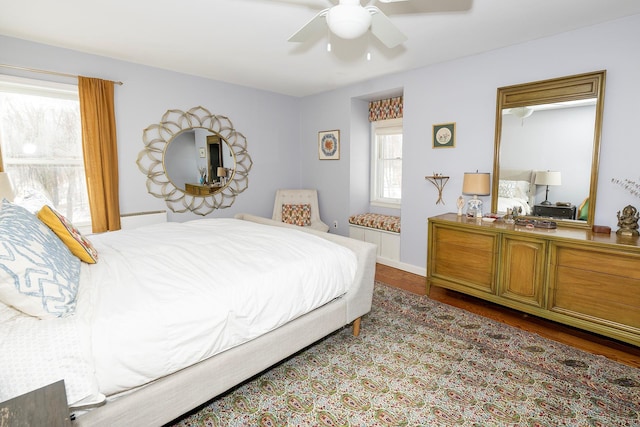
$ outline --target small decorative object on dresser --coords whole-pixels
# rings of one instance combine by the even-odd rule
[[[620,228],[616,231],[616,235],[623,236],[637,236],[640,234],[638,231],[638,222],[640,215],[635,207],[628,205],[621,211],[623,212],[617,211],[618,225]]]
[[[336,160],[340,159],[340,139],[339,130],[333,130],[329,131],[322,131],[318,133],[318,140],[319,160]]]
[[[464,206],[464,198],[461,196],[459,196],[456,203],[458,210],[457,209],[457,214],[458,216],[462,216],[462,209]]]

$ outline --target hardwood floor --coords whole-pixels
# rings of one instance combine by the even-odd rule
[[[640,368],[640,347],[624,343],[524,313],[473,297],[439,287],[432,287],[429,297],[433,299],[504,323],[577,348],[595,354],[604,356],[608,358],[633,367]],[[376,280],[421,295],[426,294],[425,277],[383,265],[377,263],[376,270]]]

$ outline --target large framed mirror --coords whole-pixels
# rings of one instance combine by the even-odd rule
[[[592,228],[595,209],[606,70],[498,88],[497,95],[493,180],[492,187],[492,212],[503,213],[510,209],[535,219],[551,219],[560,225],[581,228]]]
[[[248,186],[248,175],[253,163],[247,151],[247,141],[243,134],[235,130],[231,122],[227,117],[213,114],[203,107],[196,107],[187,111],[169,110],[163,115],[161,121],[146,128],[143,133],[143,140],[145,147],[138,155],[137,163],[140,170],[147,175],[147,191],[158,198],[163,198],[170,209],[175,212],[185,212],[190,211],[200,215],[206,215],[217,209],[227,208],[233,204],[237,195],[243,192]]]

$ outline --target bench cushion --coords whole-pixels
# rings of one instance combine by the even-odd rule
[[[389,232],[400,233],[400,217],[396,216],[370,213],[365,213],[363,214],[353,215],[349,217],[349,223],[355,225],[383,230]]]

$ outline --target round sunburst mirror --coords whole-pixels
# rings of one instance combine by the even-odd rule
[[[159,198],[163,198],[170,209],[178,213],[190,211],[200,215],[206,215],[215,210],[229,207],[234,203],[236,196],[248,188],[248,175],[253,163],[247,151],[247,141],[243,134],[235,130],[230,120],[226,116],[214,115],[200,105],[187,111],[175,110],[168,110],[162,117],[161,121],[146,128],[143,133],[143,140],[145,147],[139,154],[136,162],[139,168],[147,177],[146,185],[149,193]]]

